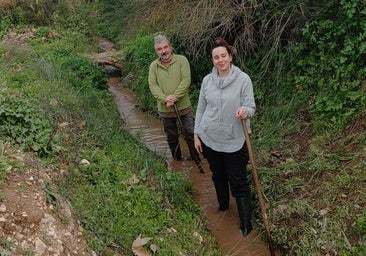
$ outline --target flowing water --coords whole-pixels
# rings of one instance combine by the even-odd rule
[[[115,102],[118,108],[119,113],[126,123],[126,129],[132,134],[137,134],[148,148],[161,155],[167,156],[168,168],[174,170],[183,170],[189,172],[190,181],[196,195],[194,199],[200,206],[201,210],[207,221],[209,230],[215,237],[219,246],[224,254],[232,256],[266,256],[270,254],[267,244],[260,239],[260,235],[255,228],[247,237],[243,237],[239,228],[239,220],[235,200],[231,198],[230,209],[225,212],[217,212],[218,205],[207,162],[206,160],[202,158],[202,166],[205,172],[204,174],[200,173],[194,161],[176,161],[171,158],[165,135],[163,130],[162,123],[159,119],[155,118],[150,115],[137,110],[134,95],[129,89],[123,88],[120,78],[113,77],[109,79],[109,89],[115,97]],[[188,149],[182,138],[181,142],[182,154],[187,157],[189,156]]]

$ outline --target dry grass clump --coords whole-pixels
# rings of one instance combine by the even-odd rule
[[[297,36],[301,27],[304,23],[311,15],[311,7],[302,3],[298,3],[290,5],[289,3],[274,3],[270,4],[266,1],[244,1],[232,0],[224,1],[218,0],[182,1],[172,0],[155,2],[146,0],[141,5],[141,0],[137,1],[133,1],[135,8],[139,13],[138,17],[131,17],[129,25],[136,28],[144,27],[151,31],[159,31],[163,29],[165,34],[171,31],[174,35],[184,47],[189,48],[194,58],[197,59],[208,54],[208,50],[213,38],[218,37],[223,37],[237,49],[237,60],[243,65],[246,58],[260,49],[268,49],[267,54],[262,60],[264,67],[269,66],[276,58],[281,48],[287,44],[292,38]]]
[[[203,53],[214,37],[223,37],[237,49],[239,59],[243,60],[248,56],[260,49],[264,47],[271,49],[272,54],[267,57],[269,62],[273,53],[277,53],[281,47],[282,42],[297,33],[298,22],[302,22],[304,16],[301,4],[285,5],[270,6],[263,1],[209,1],[203,0],[196,4],[191,3],[181,6],[188,10],[181,12],[184,16],[177,20],[185,20],[188,22],[176,22],[173,26],[178,27],[182,37],[195,51],[197,57]]]

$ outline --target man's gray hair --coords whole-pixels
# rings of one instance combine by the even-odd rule
[[[163,42],[167,42],[169,45],[170,43],[166,36],[160,34],[154,37],[154,47],[158,44],[162,43]]]

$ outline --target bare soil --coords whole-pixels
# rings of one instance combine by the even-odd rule
[[[62,256],[89,255],[96,255],[88,246],[81,226],[73,214],[72,209],[68,201],[57,193],[57,188],[53,184],[67,172],[62,169],[53,169],[41,163],[39,159],[31,154],[25,153],[15,149],[10,144],[0,144],[4,148],[2,154],[10,157],[14,161],[6,167],[7,178],[5,184],[1,185],[0,190],[0,255],[9,255],[18,256],[22,255],[49,256],[55,255]],[[30,29],[19,32],[10,31],[4,38],[0,45],[27,48],[29,40],[33,40],[35,31],[34,29]],[[10,58],[10,51],[7,51],[5,56]],[[57,36],[50,32],[50,36]]]
[[[55,255],[62,256],[85,255],[96,255],[88,247],[83,233],[83,229],[73,214],[72,209],[68,201],[58,195],[56,187],[52,185],[54,181],[60,178],[65,172],[64,170],[51,169],[39,162],[38,158],[30,154],[19,151],[6,144],[4,148],[4,153],[14,161],[5,168],[9,173],[6,182],[1,186],[0,193],[0,255],[12,255],[17,256],[23,255],[48,256]]]

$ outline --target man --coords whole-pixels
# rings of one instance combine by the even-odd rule
[[[177,116],[173,106],[176,104],[182,122],[187,143],[189,143],[189,149],[192,159],[199,156],[194,148],[193,129],[194,131],[194,115],[188,93],[191,80],[191,73],[189,63],[186,57],[178,54],[173,54],[173,49],[168,39],[162,35],[158,35],[154,37],[154,47],[158,58],[151,63],[149,69],[149,76],[148,78],[150,91],[157,101],[158,112],[163,121],[164,131],[167,137],[167,141],[172,155],[175,160],[182,160],[181,149],[179,143],[179,135],[177,123]]]

